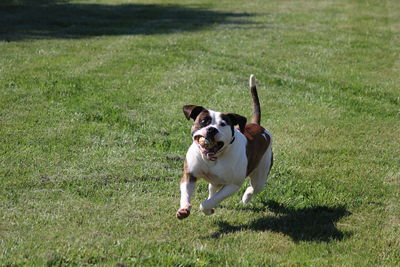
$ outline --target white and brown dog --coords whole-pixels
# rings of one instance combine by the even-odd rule
[[[193,119],[194,123],[191,130],[193,142],[188,150],[184,164],[184,170],[180,185],[181,196],[179,209],[176,214],[177,219],[183,219],[189,216],[191,207],[191,198],[195,190],[195,183],[201,177],[209,183],[209,198],[201,203],[200,208],[206,215],[214,214],[214,208],[223,200],[239,190],[248,175],[251,179],[251,185],[246,190],[242,198],[242,203],[248,203],[253,195],[261,191],[264,186],[273,163],[272,142],[271,134],[267,130],[260,126],[261,113],[254,75],[250,75],[250,85],[253,101],[253,115],[252,122],[248,124],[246,118],[237,114],[216,112],[196,105],[187,105],[182,108],[187,119]],[[234,128],[238,125],[239,129]]]

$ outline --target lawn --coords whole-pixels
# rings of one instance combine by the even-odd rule
[[[0,266],[63,265],[178,266],[400,266],[400,2],[395,0],[266,0],[244,1],[180,0],[157,1],[109,0],[1,0],[0,9]],[[175,218],[180,196],[179,187],[185,153],[191,142],[190,125],[180,109],[187,104],[199,104],[211,109],[251,116],[251,98],[247,83],[250,74],[256,74],[263,115],[261,123],[273,133],[274,163],[266,188],[247,207],[239,202],[245,188],[222,203],[213,216],[204,216],[197,207],[207,196],[207,185],[203,180],[198,183],[191,216],[181,221]]]

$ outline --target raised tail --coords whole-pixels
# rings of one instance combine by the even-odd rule
[[[249,84],[250,85],[253,102],[253,112],[252,123],[256,123],[256,124],[260,125],[261,115],[261,110],[260,106],[259,99],[256,87],[256,80],[254,74],[250,75]]]

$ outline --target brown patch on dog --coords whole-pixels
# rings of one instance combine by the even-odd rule
[[[180,183],[187,182],[196,182],[197,180],[197,178],[191,174],[188,170],[187,166],[187,162],[185,158],[184,165],[184,167],[182,179],[181,179]]]
[[[258,165],[261,159],[268,148],[271,142],[271,137],[266,133],[264,128],[257,124],[253,123],[248,123],[245,127],[244,135],[246,136],[248,142],[246,148],[246,152],[248,160],[247,173],[248,176]]]
[[[184,114],[188,121],[191,117],[194,121],[198,115],[203,111],[207,110],[201,106],[193,105],[185,105],[182,109]]]
[[[234,125],[232,121],[231,120],[230,116],[226,113],[222,113],[221,115],[221,119],[225,121],[227,125],[231,126],[232,136],[234,135]]]
[[[247,120],[246,118],[240,115],[232,113],[223,113],[222,115],[221,113],[221,118],[229,125],[231,125],[232,129],[232,136],[233,134],[233,129],[235,125],[238,125],[239,127],[240,132],[244,132],[245,127]]]
[[[251,86],[251,92],[253,103],[253,112],[252,123],[254,123],[260,125],[261,117],[261,110],[257,90],[255,85]]]
[[[204,110],[200,113],[199,113],[195,120],[194,124],[192,126],[191,130],[192,134],[200,129],[205,127],[212,123],[212,119],[208,110]]]

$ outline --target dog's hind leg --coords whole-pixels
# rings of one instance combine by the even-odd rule
[[[263,190],[264,187],[270,170],[272,166],[272,152],[271,148],[269,148],[264,155],[258,166],[250,175],[250,184],[251,184],[246,190],[242,198],[242,202],[245,204],[249,203],[254,195],[258,193]]]
[[[217,192],[221,187],[221,186],[209,183],[208,188],[209,194],[208,199],[212,198]]]
[[[202,202],[200,206],[200,210],[202,210],[205,215],[210,215],[214,213],[214,208],[223,200],[236,192],[240,189],[240,186],[234,184],[230,184],[222,187],[222,189],[220,190],[214,195],[210,198]]]

